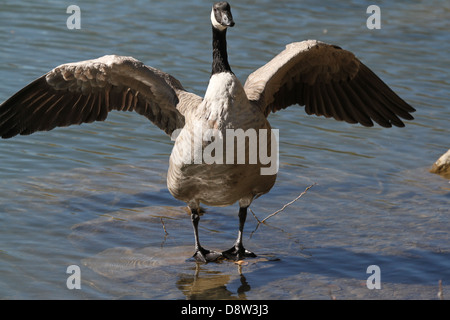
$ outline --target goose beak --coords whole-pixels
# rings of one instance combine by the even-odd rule
[[[236,24],[235,23],[231,14],[231,13],[227,14],[223,14],[222,17],[222,23],[221,21],[222,26],[227,27],[232,27]]]

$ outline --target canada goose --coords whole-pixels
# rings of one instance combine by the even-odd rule
[[[193,162],[191,143],[197,128],[218,130],[223,134],[225,129],[260,130],[271,129],[267,119],[269,114],[296,104],[304,106],[307,113],[372,127],[374,121],[384,127],[405,126],[400,118],[412,120],[411,112],[416,111],[397,95],[378,77],[351,53],[336,46],[313,40],[290,44],[269,62],[251,74],[243,86],[231,70],[227,55],[226,35],[228,28],[235,25],[228,2],[220,2],[213,5],[211,15],[213,42],[213,54],[212,73],[204,98],[186,91],[178,80],[166,73],[146,65],[131,57],[110,55],[96,59],[60,65],[28,85],[0,105],[0,137],[5,138],[53,129],[57,127],[105,120],[111,110],[134,111],[146,117],[169,135],[178,134],[171,154],[167,179],[168,189],[174,197],[187,203],[190,210],[195,239],[195,260],[203,262],[213,261],[222,256],[231,259],[239,259],[255,255],[243,247],[242,236],[248,207],[256,197],[269,192],[276,180],[276,173],[263,175],[259,172],[264,163],[248,164]],[[198,230],[200,203],[213,206],[227,206],[239,201],[239,228],[238,237],[232,248],[223,252],[208,251],[200,245]],[[206,149],[215,138],[201,143],[201,151]],[[270,134],[266,146],[277,143]]]

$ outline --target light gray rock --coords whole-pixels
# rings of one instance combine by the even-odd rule
[[[449,176],[450,174],[450,148],[446,153],[441,156],[433,165],[430,171],[430,172],[443,175],[445,176]]]

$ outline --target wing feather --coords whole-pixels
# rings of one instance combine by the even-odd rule
[[[397,95],[374,73],[351,53],[338,47],[314,40],[310,40],[291,44],[283,51],[268,63],[251,74],[248,78],[244,86],[248,98],[259,106],[266,116],[273,112],[283,109],[295,104],[305,106],[306,113],[320,116],[331,117],[351,123],[359,123],[365,126],[373,126],[373,121],[384,127],[397,126],[401,127],[405,124],[399,119],[413,120],[411,113],[416,110]]]
[[[134,111],[146,117],[169,135],[176,129],[184,127],[183,103],[190,102],[194,105],[200,103],[202,99],[194,94],[185,91],[178,80],[171,76],[156,69],[146,66],[141,62],[131,57],[113,56],[105,56],[97,59],[65,64],[59,66],[31,83],[0,105],[0,134],[1,138],[7,138],[20,134],[30,134],[36,131],[44,131],[59,127],[105,120],[109,112],[113,110],[126,111]]]

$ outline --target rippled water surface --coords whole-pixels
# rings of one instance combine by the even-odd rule
[[[437,299],[438,281],[442,279],[444,294],[450,290],[450,180],[427,172],[434,161],[450,147],[450,109],[449,88],[450,42],[449,25],[450,3],[446,1],[381,2],[381,30],[369,30],[366,26],[368,4],[364,1],[242,1],[231,3],[236,26],[228,32],[229,59],[234,72],[244,82],[247,75],[281,51],[287,43],[309,39],[318,39],[351,50],[417,110],[414,121],[408,122],[406,128],[368,128],[306,115],[301,107],[292,107],[269,117],[273,126],[280,129],[280,171],[276,185],[271,192],[253,202],[251,209],[260,220],[297,197],[309,185],[316,183],[304,196],[257,228],[257,220],[249,213],[244,242],[258,257],[240,266],[228,261],[201,265],[185,260],[193,254],[193,235],[189,217],[184,204],[174,199],[166,189],[166,174],[172,141],[145,118],[133,113],[111,113],[106,122],[71,127],[0,141],[0,299],[82,299],[103,298],[196,299]],[[68,1],[15,1],[5,0],[0,6],[0,100],[4,101],[22,87],[59,64],[113,54],[132,56],[179,79],[187,90],[203,95],[209,79],[211,59],[210,1],[76,1],[81,10],[81,30],[68,30],[66,26]],[[224,208],[208,207],[200,222],[200,236],[205,247],[222,250],[231,246],[236,236],[238,206]],[[81,271],[81,290],[69,290],[66,285],[69,265],[78,265]],[[369,290],[366,285],[369,265],[378,265],[381,271],[381,290]]]

